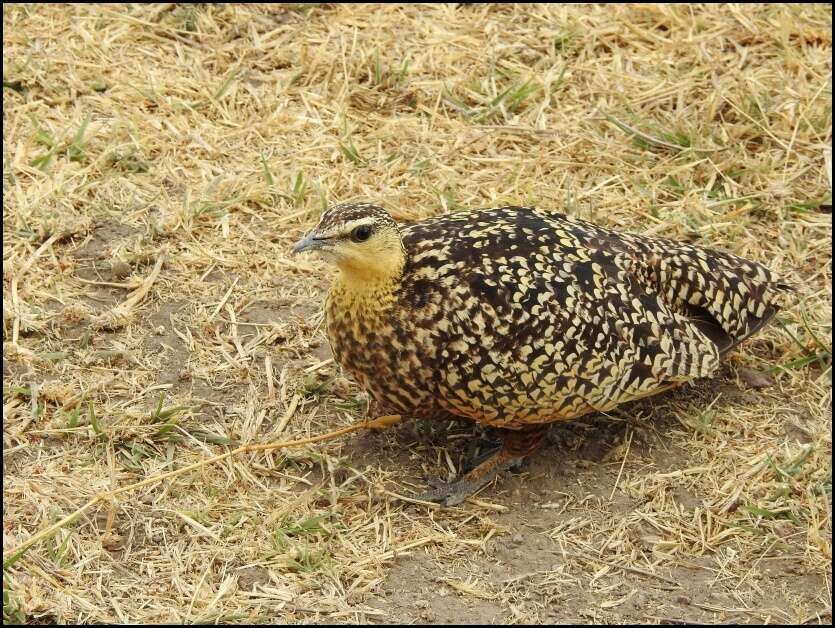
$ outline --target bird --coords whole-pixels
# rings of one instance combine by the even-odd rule
[[[610,410],[623,403],[654,395],[694,379],[715,376],[722,357],[772,320],[794,289],[765,266],[730,253],[656,236],[615,231],[559,212],[530,207],[512,206],[457,211],[412,223],[398,224],[387,210],[370,202],[335,204],[324,211],[317,225],[293,246],[293,254],[312,250],[336,267],[324,305],[327,336],[336,362],[386,411],[418,419],[465,419],[498,429],[502,448],[455,481],[438,485],[417,498],[451,506],[461,503],[502,473],[515,469],[540,447],[550,424]]]

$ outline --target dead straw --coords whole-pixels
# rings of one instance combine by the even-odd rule
[[[157,475],[135,483],[112,490],[99,493],[82,506],[52,525],[37,533],[9,552],[9,556],[3,562],[4,570],[19,560],[29,548],[50,537],[63,527],[74,521],[85,512],[98,503],[110,500],[117,495],[184,474],[189,471],[208,466],[240,454],[294,447],[319,442],[331,440],[340,436],[365,429],[385,429],[401,421],[400,415],[386,415],[373,420],[353,425],[312,437],[296,440],[255,445],[243,445],[231,451],[186,466],[176,470]]]
[[[160,255],[157,260],[154,267],[148,277],[132,292],[128,296],[126,300],[116,306],[111,310],[102,314],[95,323],[100,329],[115,329],[123,326],[129,321],[135,306],[143,299],[155,282],[161,270],[164,260],[164,255]]]

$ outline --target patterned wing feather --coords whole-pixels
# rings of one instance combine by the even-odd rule
[[[559,215],[544,215],[522,207],[480,212],[476,220],[448,219],[420,227],[422,233],[409,233],[416,242],[427,242],[430,229],[436,240],[457,242],[454,250],[437,254],[449,263],[449,274],[440,265],[435,281],[446,298],[445,309],[452,315],[441,343],[439,395],[449,410],[501,426],[572,418],[591,411],[608,409],[622,402],[652,393],[665,384],[711,374],[718,364],[717,347],[682,314],[675,312],[661,296],[648,290],[634,270],[633,257],[615,248],[590,249],[586,242],[593,233]],[[437,231],[453,231],[439,238]],[[430,258],[416,256],[423,264]]]

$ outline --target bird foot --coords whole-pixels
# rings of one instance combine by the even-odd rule
[[[415,496],[417,500],[435,502],[445,506],[453,506],[461,503],[489,483],[501,473],[507,470],[519,468],[523,461],[523,457],[504,458],[501,454],[497,454],[457,481],[450,483],[446,483],[432,478],[428,482],[434,489]]]

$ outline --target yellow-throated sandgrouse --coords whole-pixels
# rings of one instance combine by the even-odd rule
[[[419,418],[463,417],[499,428],[504,436],[502,450],[459,480],[422,496],[448,505],[458,503],[505,469],[516,465],[539,446],[549,423],[609,410],[622,403],[661,392],[690,379],[714,375],[721,356],[763,326],[777,313],[781,295],[789,290],[768,268],[730,254],[661,238],[616,232],[562,214],[522,207],[503,207],[454,213],[408,225],[398,225],[385,210],[372,204],[348,203],[328,208],[315,228],[295,245],[294,252],[314,249],[339,267],[326,301],[327,332],[336,360],[388,411]]]

